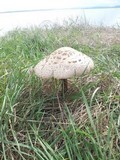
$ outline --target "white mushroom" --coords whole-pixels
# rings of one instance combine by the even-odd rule
[[[35,66],[33,70],[38,77],[43,78],[50,78],[61,79],[63,83],[63,90],[66,91],[67,89],[67,79],[73,77],[78,77],[83,74],[85,73],[89,73],[91,69],[95,68],[94,67],[94,63],[92,59],[86,55],[81,52],[78,51],[72,48],[68,47],[63,47],[61,48],[60,48],[51,53],[51,54],[42,60]]]

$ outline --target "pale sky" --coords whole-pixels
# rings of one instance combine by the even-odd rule
[[[120,5],[120,0],[1,0],[0,5],[0,12],[5,11],[23,10],[38,9],[42,9],[59,8],[67,8],[82,7],[99,6],[103,5],[102,6],[106,5],[104,6]]]
[[[47,22],[54,23],[56,22],[61,24],[64,20],[69,20],[67,19],[71,18],[75,19],[77,17],[81,18],[84,17],[91,24],[96,24],[100,25],[101,23],[108,26],[116,24],[120,24],[120,8],[115,8],[117,9],[111,8],[113,9],[105,9],[99,10],[101,9],[79,10],[65,10],[41,12],[24,12],[16,13],[10,14],[12,13],[4,14],[0,14],[0,35],[2,35],[8,31],[13,29],[17,27],[23,27],[38,26],[42,24],[47,21]],[[79,8],[87,7],[100,6],[107,6],[107,7],[111,6],[120,5],[120,0],[0,0],[0,12],[15,11],[27,10],[52,9],[74,8],[78,7]]]

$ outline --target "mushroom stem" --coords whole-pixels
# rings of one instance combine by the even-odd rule
[[[62,91],[63,95],[68,89],[68,86],[67,79],[61,79],[62,85]]]

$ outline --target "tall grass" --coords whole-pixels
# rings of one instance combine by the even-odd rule
[[[0,37],[0,160],[14,160],[16,159],[23,160],[29,159],[34,160],[93,160],[116,160],[120,158],[120,39],[118,35],[120,31],[119,29],[101,27],[97,28],[72,22],[63,26],[57,25],[53,26],[51,29],[46,27],[42,28],[18,29],[10,32],[3,37]],[[95,69],[88,75],[83,76],[77,79],[73,79],[69,80],[69,88],[64,100],[60,98],[59,91],[51,92],[53,88],[52,80],[39,80],[34,74],[30,75],[28,72],[29,68],[33,66],[41,59],[56,49],[63,46],[69,46],[83,52],[92,57],[95,63]]]

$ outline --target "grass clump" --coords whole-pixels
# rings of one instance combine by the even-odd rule
[[[119,159],[120,155],[120,40],[118,36],[119,29],[99,27],[97,28],[72,22],[71,24],[63,25],[65,26],[56,25],[51,28],[43,28],[17,29],[0,38],[0,160],[12,160],[16,159],[23,160],[27,159],[42,160],[91,160],[114,160]],[[69,88],[64,101],[60,99],[59,94],[51,92],[53,89],[51,80],[45,81],[39,79],[33,75],[28,75],[28,69],[36,64],[41,59],[56,49],[65,46],[72,47],[89,55],[95,61],[95,69],[89,75],[83,76],[77,79],[73,79],[69,80]]]

